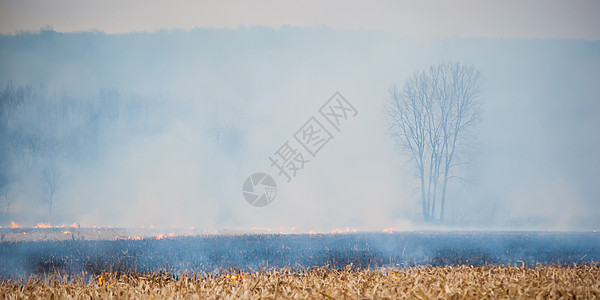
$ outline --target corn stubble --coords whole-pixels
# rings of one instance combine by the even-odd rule
[[[195,274],[183,275],[177,278],[166,274],[134,274],[117,276],[113,273],[104,273],[85,282],[76,279],[68,281],[58,276],[32,277],[23,282],[7,280],[1,281],[0,292],[2,299],[122,299],[223,299],[234,298],[257,299],[431,299],[439,298],[454,299],[600,299],[600,267],[596,265],[560,266],[539,266],[534,268],[509,266],[459,267],[422,267],[380,270],[362,270],[321,268],[299,271],[284,269],[250,273],[231,272],[219,275],[209,274]]]

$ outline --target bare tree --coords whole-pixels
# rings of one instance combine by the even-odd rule
[[[392,136],[407,150],[415,167],[415,175],[420,181],[422,212],[425,221],[435,221],[436,203],[440,201],[439,220],[443,220],[448,182],[455,166],[466,163],[465,158],[459,159],[461,152],[471,139],[471,127],[481,117],[481,104],[479,100],[481,81],[481,73],[473,67],[457,63],[445,63],[433,66],[429,70],[415,73],[407,80],[401,90],[394,86],[390,89],[391,98],[386,107],[386,115],[388,119]]]
[[[52,210],[54,202],[54,196],[59,186],[62,173],[57,167],[49,167],[43,170],[43,178],[46,184],[47,199],[49,206],[49,222],[53,221],[52,220]]]
[[[5,209],[5,215],[10,218],[11,214],[11,213],[10,209],[12,204],[18,199],[19,195],[17,192],[11,190],[7,187],[8,188],[5,188],[2,195],[4,199],[3,203],[1,207]]]

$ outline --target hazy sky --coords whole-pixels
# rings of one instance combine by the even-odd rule
[[[67,0],[50,1],[42,0],[0,0],[0,33],[13,33],[20,30],[37,30],[48,25],[61,32],[96,30],[112,33],[180,28],[189,29],[196,27],[236,28],[241,25],[261,25],[278,28],[283,25],[304,26],[324,25],[337,29],[383,30],[396,32],[406,36],[423,38],[449,36],[476,37],[572,38],[596,40],[600,38],[600,1],[587,0],[561,1],[554,0],[542,1],[519,0],[495,1],[462,0],[454,1],[317,1],[313,0],[305,1],[186,1],[135,0],[129,1],[109,0],[105,1]]]

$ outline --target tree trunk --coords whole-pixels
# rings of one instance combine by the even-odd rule
[[[444,180],[442,190],[441,200],[440,211],[440,221],[442,221],[444,220],[444,216],[445,202],[447,187],[448,177],[448,168],[446,168],[444,175]]]
[[[420,175],[421,187],[422,205],[423,217],[425,222],[429,221],[428,220],[428,216],[426,204],[425,185],[424,177],[424,173],[422,171]]]
[[[53,205],[52,200],[50,200],[49,205],[49,217],[48,221],[51,225],[52,219],[52,207]]]

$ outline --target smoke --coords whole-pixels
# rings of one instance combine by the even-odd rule
[[[122,227],[187,227],[244,230],[255,226],[284,231],[330,230],[347,227],[368,230],[422,228],[417,187],[407,157],[388,134],[381,112],[391,84],[401,85],[411,73],[442,61],[459,61],[476,66],[487,80],[483,88],[484,119],[477,132],[473,161],[460,169],[460,179],[452,182],[448,197],[448,225],[467,227],[568,229],[585,230],[597,227],[600,208],[597,203],[600,141],[594,133],[600,128],[597,79],[600,75],[600,43],[574,40],[470,39],[453,38],[425,41],[410,40],[386,33],[336,30],[321,27],[272,29],[252,27],[236,29],[201,29],[149,33],[105,34],[100,32],[58,33],[51,30],[0,36],[0,82],[16,89],[30,87],[26,103],[9,112],[3,105],[2,168],[1,194],[17,195],[9,210],[3,207],[1,223],[8,224],[14,220],[28,225],[43,221]],[[359,111],[356,117],[348,119],[330,142],[288,182],[268,160],[332,96],[337,90]],[[240,191],[244,180],[254,172],[267,172],[275,178],[279,189],[274,203],[258,209],[245,202]],[[51,215],[48,210],[48,179],[52,170],[60,171]],[[40,153],[30,153],[32,146],[21,140],[35,137],[56,145],[43,144]]]

